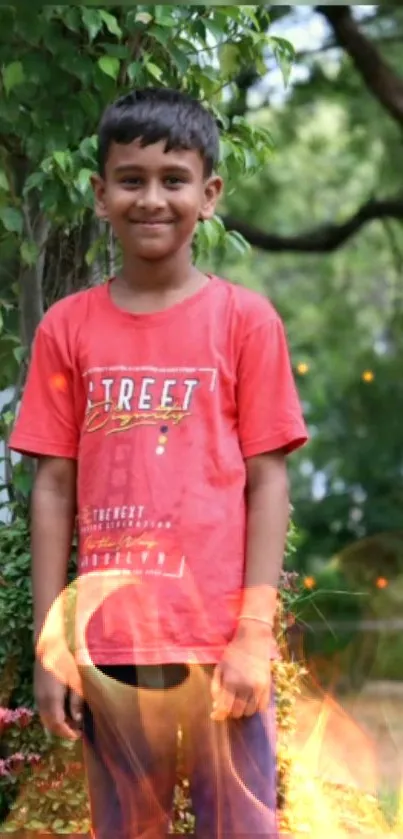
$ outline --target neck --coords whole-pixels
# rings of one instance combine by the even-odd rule
[[[192,264],[190,246],[187,247],[165,259],[152,261],[130,257],[124,258],[122,270],[120,276],[125,285],[135,291],[155,292],[179,289],[186,285],[196,270]]]

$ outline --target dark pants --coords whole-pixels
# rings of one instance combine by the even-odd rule
[[[196,818],[196,834],[204,839],[226,839],[231,837],[277,839],[274,722],[274,707],[252,717],[216,723],[210,720],[211,706],[210,684],[212,669],[198,666],[165,665],[144,667],[118,666],[99,669],[87,668],[82,673],[86,703],[84,715],[84,748],[94,834],[97,839],[159,839],[166,834],[170,818],[177,768],[177,730],[181,725],[186,773],[189,779],[192,808]]]

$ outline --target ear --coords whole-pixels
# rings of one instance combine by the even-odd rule
[[[105,183],[103,179],[100,175],[96,174],[91,177],[91,182],[94,194],[95,208],[95,212],[98,218],[104,220],[108,220],[108,215],[106,206],[105,201]]]
[[[209,219],[214,216],[217,204],[222,194],[223,188],[223,180],[217,175],[213,175],[205,181],[202,204],[199,217],[201,221]]]

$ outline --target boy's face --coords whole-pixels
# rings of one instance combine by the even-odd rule
[[[165,153],[165,141],[143,147],[137,139],[129,144],[112,144],[109,151],[104,177],[94,176],[93,182],[97,216],[109,221],[122,246],[125,255],[148,260],[158,260],[170,257],[191,241],[198,220],[212,218],[222,187],[222,180],[215,175],[206,179],[204,175],[202,158],[196,150],[173,150]]]

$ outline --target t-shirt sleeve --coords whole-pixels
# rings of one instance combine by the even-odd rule
[[[251,326],[243,339],[238,370],[238,412],[239,434],[242,452],[245,458],[281,449],[289,453],[301,446],[307,441],[308,436],[293,375],[284,327],[280,317],[274,312],[256,326]]]
[[[19,411],[9,443],[10,448],[15,451],[33,456],[50,456],[72,458],[77,458],[79,432],[75,410],[74,387],[74,374],[66,350],[60,342],[44,328],[42,323],[37,330],[33,344],[30,364]]]

